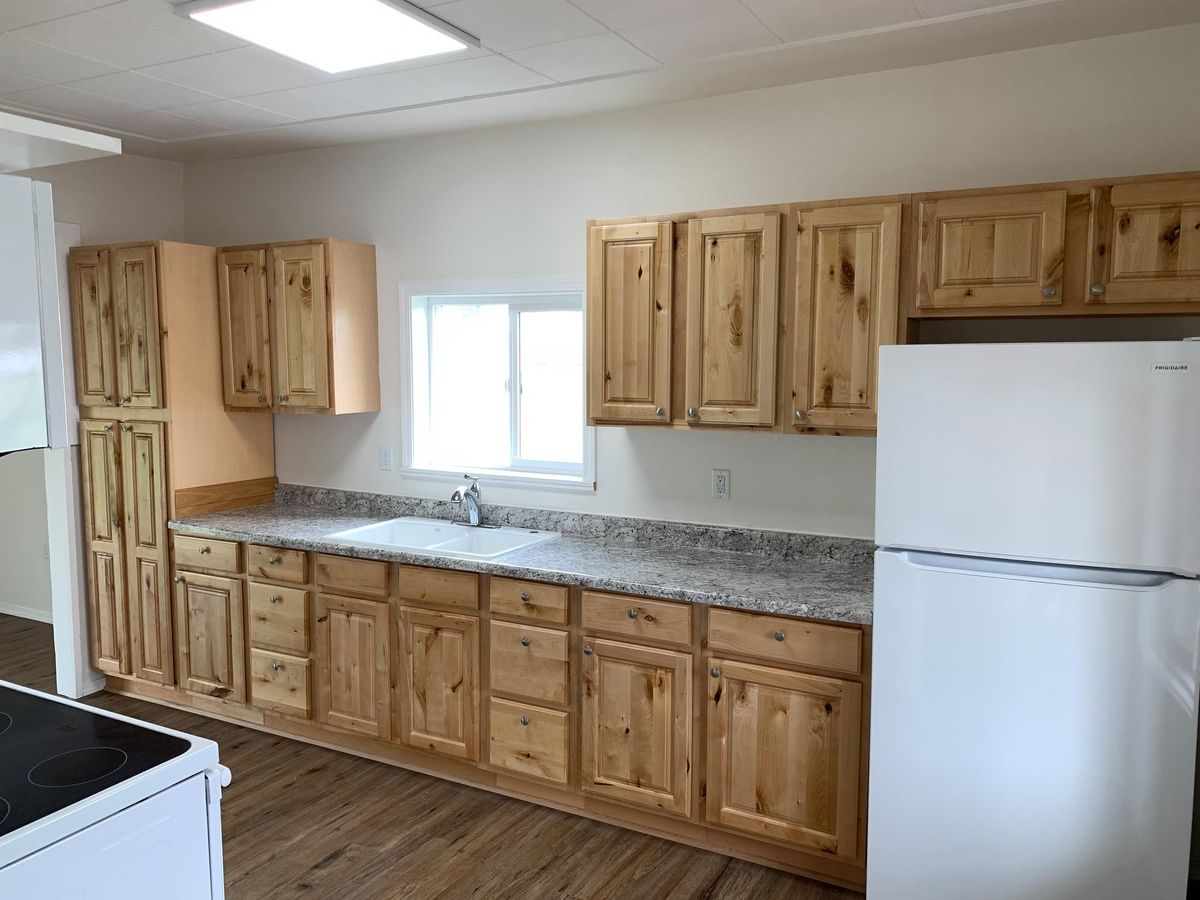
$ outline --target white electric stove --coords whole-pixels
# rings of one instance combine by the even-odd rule
[[[219,764],[217,745],[213,742],[0,681],[0,897],[45,900],[85,897],[95,900],[224,900],[220,809],[221,790],[230,783],[230,771]]]

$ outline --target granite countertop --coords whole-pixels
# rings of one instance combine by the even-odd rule
[[[276,503],[202,515],[171,522],[169,527],[178,533],[259,543],[284,548],[309,550],[559,583],[659,598],[857,624],[872,622],[872,570],[869,561],[849,561],[815,556],[781,561],[752,553],[670,546],[566,535],[487,560],[464,559],[427,552],[388,550],[327,540],[324,535],[380,521],[382,516],[346,510]]]

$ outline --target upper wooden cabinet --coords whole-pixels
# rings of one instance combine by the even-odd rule
[[[698,218],[689,222],[685,401],[687,421],[693,424],[772,425],[775,418],[775,370],[779,267],[779,213]]]
[[[273,405],[270,341],[270,326],[267,297],[266,251],[262,249],[222,251],[217,257],[224,403],[231,409],[249,409],[268,408]]]
[[[79,248],[69,252],[69,289],[71,304],[77,398],[80,406],[89,407],[116,406],[117,390],[114,314],[111,293],[110,253],[107,249]]]
[[[1091,192],[1091,215],[1089,231],[1088,302],[1109,304],[1200,301],[1200,178],[1181,181],[1162,181],[1094,187]]]
[[[219,266],[224,394],[226,408],[342,414],[379,411],[380,403],[378,360],[378,318],[374,246],[332,239],[321,239],[250,247],[226,248],[219,253]]]
[[[1032,307],[1062,304],[1066,226],[1066,190],[1026,193],[1010,193],[921,200],[919,210],[916,306],[922,308]]]
[[[821,208],[798,212],[796,234],[796,292],[793,355],[793,409],[788,413],[795,428],[872,429],[876,426],[878,347],[895,342],[898,320],[901,203]]]
[[[671,418],[672,262],[672,224],[667,221],[593,226],[589,229],[588,270],[589,396],[589,415],[592,420],[667,423]]]

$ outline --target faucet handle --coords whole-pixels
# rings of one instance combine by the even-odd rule
[[[481,492],[479,486],[478,477],[468,473],[464,473],[462,477],[470,482],[469,489],[477,496],[479,496]]]

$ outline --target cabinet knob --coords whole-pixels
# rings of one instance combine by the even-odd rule
[[[688,407],[687,412],[687,418],[696,418],[697,415],[695,407]]]
[[[278,672],[284,670],[284,665],[277,661],[273,662],[271,667],[273,671]]]
[[[132,432],[134,426],[127,424],[121,424],[121,431],[127,433]]]
[[[112,399],[112,395],[106,392],[102,397],[103,401],[107,403],[111,403]]]
[[[1106,290],[1106,286],[1102,283],[1098,282],[1091,285],[1089,290],[1092,295],[1098,297],[1102,296]]]
[[[266,402],[267,398],[263,395],[259,394],[257,398],[257,402],[261,404]]]
[[[774,632],[774,639],[779,642],[785,641],[785,634],[782,630],[778,630]]]
[[[206,545],[199,548],[198,552],[202,555],[206,555],[211,553],[211,547]]]
[[[278,604],[283,601],[281,595],[271,595],[269,598],[269,602],[273,605]]]
[[[656,417],[662,418],[665,414],[665,410],[660,406],[655,408],[654,413]]]
[[[1042,289],[1042,295],[1048,298],[1056,296],[1057,290],[1054,285],[1045,285]]]
[[[720,678],[721,674],[720,670],[717,666],[710,667],[710,676],[713,678]]]
[[[522,715],[519,720],[520,724],[523,726],[529,726],[529,719],[527,715]]]
[[[107,433],[111,433],[113,430],[113,426],[112,424],[109,424],[105,425],[103,430]]]
[[[272,556],[267,559],[268,565],[278,565],[282,561],[280,556]]]
[[[520,596],[521,602],[527,605],[531,602],[531,598],[529,592],[522,592]]]
[[[277,401],[280,403],[285,403],[288,399],[288,395],[282,394],[277,395]]]
[[[530,646],[530,638],[527,636],[523,636],[519,639],[522,646],[526,647]]]
[[[593,648],[589,645],[585,645],[583,648],[583,653],[589,656],[593,654]]]
[[[131,397],[127,395],[123,395],[120,399],[121,405],[126,405],[130,403]]]
[[[805,412],[801,410],[796,410],[794,413],[794,417],[795,421],[800,422],[804,421],[805,417]]]
[[[630,608],[627,612],[628,618],[633,619],[638,619],[638,613],[636,609]]]
[[[178,584],[184,582],[184,578],[181,574],[176,574],[173,579],[174,583]]]

